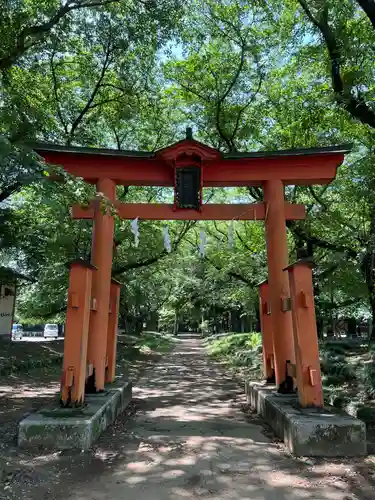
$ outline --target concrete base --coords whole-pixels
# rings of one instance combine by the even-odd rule
[[[83,408],[71,409],[66,409],[59,407],[57,402],[34,413],[19,423],[18,444],[22,447],[35,447],[47,449],[76,449],[87,450],[106,428],[125,410],[132,398],[132,384],[128,381],[118,380],[113,384],[109,384],[103,393],[85,395],[86,404]]]
[[[366,428],[364,422],[341,412],[337,412],[333,409],[303,409],[299,407],[297,395],[283,395],[277,394],[275,386],[270,386],[264,383],[246,382],[245,387],[248,401],[267,422],[288,447],[291,453],[297,456],[320,456],[329,457],[362,456],[367,454],[366,437]]]

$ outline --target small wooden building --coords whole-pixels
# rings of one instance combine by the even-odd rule
[[[17,284],[22,280],[29,280],[26,277],[10,268],[0,266],[0,336],[10,336],[11,334],[12,326],[14,318],[15,305],[17,289]]]

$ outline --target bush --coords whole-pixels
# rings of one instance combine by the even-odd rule
[[[208,342],[208,351],[210,355],[219,357],[226,356],[235,356],[239,351],[243,351],[257,348],[261,343],[261,334],[258,332],[254,332],[250,333],[231,334],[224,337],[218,338]]]
[[[233,356],[232,361],[233,364],[237,364],[241,366],[245,365],[248,366],[258,365],[259,359],[259,352],[255,349],[251,349],[249,350],[245,350],[239,351]]]
[[[252,333],[238,334],[231,334],[224,336],[208,339],[208,351],[210,355],[223,360],[231,367],[233,367],[236,371],[244,369],[251,378],[257,379],[262,376],[262,355],[261,334],[257,332]]]
[[[373,426],[375,423],[375,408],[373,407],[364,406],[364,407],[359,408],[356,416],[367,424]]]
[[[175,324],[175,311],[171,309],[162,308],[159,312],[159,320],[158,324],[160,331],[168,333],[172,333],[174,332]]]
[[[164,334],[153,332],[143,332],[140,338],[137,347],[140,349],[138,350],[147,349],[158,352],[167,352],[171,350],[174,341],[172,336]]]
[[[206,336],[209,334],[209,324],[208,320],[204,320],[200,323],[199,327],[202,334]]]
[[[348,404],[349,400],[348,396],[347,395],[342,393],[342,386],[335,386],[333,382],[329,388],[329,389],[325,391],[325,399],[328,404],[337,408],[343,408]]]
[[[356,377],[356,375],[354,367],[348,363],[344,355],[340,354],[332,354],[331,352],[327,352],[323,354],[321,365],[322,372],[323,376],[323,380],[324,384],[328,386],[333,385],[339,385],[344,382],[353,381]]]
[[[323,386],[329,387],[332,386],[336,386],[341,384],[347,381],[342,375],[338,374],[336,375],[323,375],[322,378]]]
[[[322,351],[324,352],[324,351],[331,354],[332,355],[345,355],[347,351],[347,350],[343,345],[339,344],[335,344],[331,343],[333,344],[327,344],[323,347]]]

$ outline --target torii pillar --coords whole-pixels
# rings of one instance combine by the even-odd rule
[[[114,218],[105,205],[100,203],[100,197],[98,196],[95,204],[92,249],[92,264],[98,269],[93,277],[92,288],[93,303],[90,318],[87,358],[89,369],[89,375],[86,385],[86,392],[100,392],[104,390],[105,374],[107,363],[107,338],[110,301],[111,279],[113,252]],[[97,180],[97,194],[102,195],[111,202],[115,202],[116,192],[116,185],[113,180],[106,178]]]
[[[284,185],[281,179],[269,179],[263,185],[266,208],[265,226],[267,250],[269,295],[271,310],[271,317],[273,333],[274,364],[276,383],[280,392],[288,392],[283,383],[286,379],[287,371],[287,360],[295,364],[295,357],[292,316],[291,312],[287,307],[283,307],[283,302],[290,299],[290,295],[288,274],[284,270],[288,265],[288,252],[287,237],[284,208]]]

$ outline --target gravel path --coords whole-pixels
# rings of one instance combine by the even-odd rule
[[[213,500],[294,500],[299,499],[322,500],[369,500],[375,498],[375,492],[370,483],[370,477],[365,478],[359,468],[359,462],[344,463],[293,459],[287,455],[282,445],[276,441],[261,421],[248,412],[242,389],[225,374],[224,368],[206,358],[200,338],[185,336],[174,351],[150,369],[138,383],[134,391],[133,418],[123,418],[105,432],[90,456],[76,458],[66,470],[64,490],[49,490],[49,498],[69,500],[121,500],[125,499],[150,500],[208,499]]]

